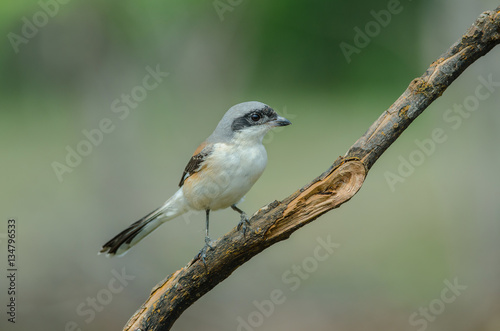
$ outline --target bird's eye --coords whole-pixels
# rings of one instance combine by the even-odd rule
[[[250,116],[250,117],[252,121],[256,122],[260,120],[261,119],[261,115],[257,113],[255,113]]]

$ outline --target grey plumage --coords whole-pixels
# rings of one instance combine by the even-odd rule
[[[265,108],[271,109],[269,106],[261,102],[255,101],[249,101],[251,102],[246,102],[235,105],[228,110],[218,124],[216,128],[212,134],[208,137],[206,141],[210,143],[213,142],[229,142],[233,137],[235,133],[231,128],[234,121],[239,118],[253,111],[257,111]]]

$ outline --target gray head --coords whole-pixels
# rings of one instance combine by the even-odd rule
[[[252,101],[238,104],[230,108],[225,114],[208,140],[212,142],[228,141],[237,135],[244,139],[252,140],[256,139],[261,141],[267,132],[274,127],[290,125],[292,123],[285,118],[280,116],[270,107],[262,102]]]

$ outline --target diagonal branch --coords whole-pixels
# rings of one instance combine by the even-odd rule
[[[471,64],[489,51],[500,42],[500,6],[494,10],[482,13],[462,37],[434,62],[430,66],[422,76],[413,80],[405,91],[369,128],[366,133],[355,142],[343,157],[339,157],[327,171],[282,201],[275,201],[260,209],[251,219],[251,229],[244,238],[242,233],[234,229],[216,241],[213,249],[208,251],[206,259],[206,269],[201,261],[194,259],[185,267],[168,276],[153,289],[149,298],[131,318],[123,330],[169,330],[180,315],[199,298],[225,279],[237,268],[268,247],[289,237],[292,233],[330,210],[338,207],[355,195],[362,185],[368,171],[382,154],[419,115]]]

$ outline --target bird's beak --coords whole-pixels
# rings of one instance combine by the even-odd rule
[[[273,127],[278,127],[290,125],[292,123],[287,119],[283,117],[279,116],[276,119],[268,123]]]

